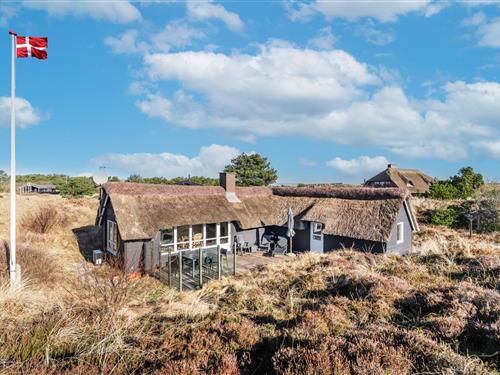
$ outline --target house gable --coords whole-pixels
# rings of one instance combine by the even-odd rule
[[[389,238],[386,244],[386,253],[394,253],[402,255],[411,253],[412,249],[412,242],[413,232],[417,230],[416,223],[408,205],[405,200],[401,206],[397,216],[394,221]],[[398,225],[400,225],[401,237],[398,242]]]

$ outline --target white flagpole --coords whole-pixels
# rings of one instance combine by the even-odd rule
[[[11,287],[15,285],[17,279],[16,270],[16,192],[16,152],[15,148],[16,144],[15,139],[16,126],[15,111],[15,68],[16,46],[16,33],[10,31],[12,48],[11,63],[11,144],[10,193],[10,261],[9,265],[10,275],[10,281]]]

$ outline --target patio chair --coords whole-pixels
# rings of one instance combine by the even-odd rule
[[[272,256],[277,255],[284,255],[288,252],[287,239],[284,237],[279,237],[278,241],[274,242],[271,246],[271,252]]]
[[[268,234],[263,234],[260,241],[259,242],[259,249],[261,249],[268,252],[270,251],[270,246],[272,242],[270,239],[270,235]]]
[[[241,256],[242,255],[246,252],[250,252],[249,253],[253,252],[252,247],[248,241],[244,241],[242,237],[243,236],[238,235],[236,236],[235,237],[235,248],[236,252],[240,252]]]

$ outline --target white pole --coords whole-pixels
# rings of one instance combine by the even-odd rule
[[[11,37],[12,52],[11,57],[11,143],[10,192],[10,262],[9,266],[10,274],[10,280],[11,286],[15,285],[17,277],[16,272],[16,180],[15,135],[16,128],[15,109],[15,65],[16,43],[16,34],[10,31]]]

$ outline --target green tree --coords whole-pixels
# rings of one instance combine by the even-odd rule
[[[458,174],[443,181],[437,181],[433,183],[430,188],[430,194],[433,199],[442,199],[446,200],[451,199],[465,199],[473,195],[476,190],[484,184],[483,176],[479,173],[475,172],[472,167],[464,167],[459,170]]]
[[[137,174],[131,174],[127,179],[126,181],[129,182],[135,182],[140,183],[144,182],[144,181],[141,175]]]
[[[92,195],[96,193],[96,186],[91,178],[85,177],[69,177],[65,183],[59,186],[60,192],[62,196],[69,197],[79,197],[87,195]]]
[[[276,169],[272,168],[266,157],[264,157],[259,154],[249,154],[243,153],[230,161],[232,162],[224,168],[224,172],[234,172],[236,175],[236,181],[239,186],[265,186],[277,181],[278,175]]]
[[[450,179],[451,183],[458,189],[459,193],[459,197],[464,199],[470,197],[474,192],[477,189],[484,184],[483,176],[481,174],[474,172],[473,167],[465,167],[460,169],[458,174],[454,176]]]

